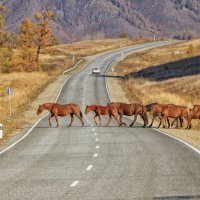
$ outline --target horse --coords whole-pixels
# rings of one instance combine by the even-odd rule
[[[116,107],[119,115],[120,115],[120,122],[125,125],[126,125],[122,120],[123,115],[131,116],[135,115],[134,120],[130,125],[129,127],[132,127],[136,120],[137,120],[137,116],[140,115],[143,120],[144,124],[143,127],[144,127],[148,124],[148,120],[147,116],[146,109],[143,105],[137,103],[131,104],[122,103],[118,102],[113,102],[109,104],[108,105]]]
[[[183,129],[183,123],[184,117],[187,121],[187,126],[186,128],[190,129],[191,127],[191,109],[185,106],[171,105],[167,105],[165,106],[164,106],[161,112],[162,117],[161,124],[162,122],[164,129],[165,127],[165,123],[163,123],[168,117],[173,118],[179,118],[180,120],[180,124]]]
[[[191,119],[199,119],[200,121],[200,105],[194,105],[193,109],[191,111]]]
[[[57,103],[45,103],[41,105],[40,104],[37,111],[37,115],[39,115],[43,110],[47,110],[50,111],[51,115],[49,118],[49,126],[52,126],[50,121],[52,117],[55,117],[57,123],[56,128],[59,126],[58,120],[58,116],[63,117],[69,115],[70,115],[71,119],[71,121],[69,125],[66,127],[71,127],[72,124],[74,120],[74,115],[81,121],[82,125],[83,126],[84,126],[83,117],[82,113],[79,106],[75,104],[72,103],[70,104],[61,105]]]
[[[151,124],[150,123],[149,127],[152,127],[154,121],[156,117],[158,117],[160,121],[159,126],[158,124],[158,129],[161,125],[162,117],[161,115],[162,109],[167,105],[165,104],[152,103],[145,106],[147,112],[151,112],[149,113],[153,115],[153,116]],[[167,117],[168,127],[170,127],[170,123],[168,118]]]
[[[191,112],[191,118],[194,119],[200,119],[200,105],[194,105],[194,106]]]
[[[91,111],[93,111],[95,114],[94,118],[93,118],[96,125],[97,125],[96,119],[97,115],[99,119],[99,126],[101,126],[101,115],[108,115],[109,117],[109,119],[106,125],[106,126],[110,126],[109,125],[111,121],[112,116],[114,117],[117,122],[118,122],[119,126],[122,126],[122,122],[121,124],[117,117],[117,112],[116,108],[112,108],[111,106],[107,106],[95,105],[87,105],[85,110],[85,114],[87,114]]]

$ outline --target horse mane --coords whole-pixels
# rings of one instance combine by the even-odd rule
[[[41,105],[43,106],[47,109],[51,110],[54,105],[57,105],[57,103],[56,103],[48,102],[50,103],[45,103]]]

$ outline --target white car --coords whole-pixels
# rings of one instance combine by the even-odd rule
[[[100,69],[99,68],[96,68],[92,69],[92,74],[100,74]]]

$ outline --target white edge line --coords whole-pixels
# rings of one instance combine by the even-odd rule
[[[78,185],[79,181],[74,181],[70,186],[70,187],[74,187]]]
[[[178,141],[182,143],[187,146],[193,150],[197,153],[200,154],[200,150],[199,150],[193,146],[186,142],[180,139],[165,132],[157,129],[153,128],[154,130],[163,134]]]
[[[200,154],[200,150],[196,148],[188,143],[174,136],[170,135],[167,133],[154,128],[153,128],[154,130],[167,136],[171,138],[180,142],[190,148],[197,153]],[[106,89],[108,94],[108,96],[111,102],[112,102],[112,98],[109,92],[108,86],[107,77],[105,76]],[[112,66],[112,65],[115,60],[110,64],[110,65],[106,71],[105,75],[107,75],[109,71]],[[166,44],[169,45],[171,44]],[[118,59],[117,57],[116,59]],[[136,51],[137,53],[137,50]]]

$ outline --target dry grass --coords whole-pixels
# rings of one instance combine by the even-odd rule
[[[4,125],[4,129],[5,137],[7,138],[12,131],[15,130],[19,129],[24,123],[22,112],[23,111],[28,108],[32,99],[36,97],[36,96],[41,90],[41,85],[46,85],[49,79],[49,77],[44,73],[14,73],[10,74],[4,74],[0,76],[0,91],[1,89],[0,98],[0,111],[1,115],[0,119],[1,121]],[[13,93],[11,97],[12,112],[12,116],[10,119],[9,115],[9,111],[8,96],[5,92],[5,88],[7,88],[10,87],[13,89]]]
[[[186,105],[191,107],[195,104],[200,104],[200,75],[196,75],[188,76],[177,78],[173,78],[166,80],[162,81],[150,80],[147,78],[131,78],[123,82],[122,83],[125,91],[130,100],[134,99],[144,104],[147,104],[152,102],[169,103],[173,103],[182,105]],[[181,43],[146,51],[142,53],[139,53],[128,56],[125,60],[121,61],[115,68],[116,75],[123,75],[135,72],[146,69],[150,66],[157,66],[161,65],[165,63],[169,63],[169,66],[166,65],[166,68],[164,72],[166,74],[170,72],[170,62],[188,58],[188,62],[190,59],[186,53],[190,44],[193,44],[196,49],[196,52],[194,56],[199,55],[200,51],[200,40],[196,40],[194,41]],[[179,50],[179,55],[174,56],[172,51],[176,51]],[[181,69],[180,63],[177,62],[177,68]],[[187,67],[187,63],[184,63],[185,67]],[[155,77],[156,75],[156,71],[154,71]]]
[[[44,71],[37,72],[31,73],[20,73],[0,74],[0,120],[4,125],[4,134],[3,143],[17,130],[23,127],[27,122],[26,115],[23,115],[24,111],[26,111],[30,109],[31,102],[45,89],[48,84],[53,82],[63,71],[69,68],[73,65],[73,54],[75,54],[75,64],[80,58],[105,51],[125,46],[151,41],[147,39],[141,40],[117,39],[109,39],[111,40],[85,41],[68,45],[60,45],[48,48],[40,56],[40,62],[41,66]],[[8,97],[4,91],[9,87],[13,87],[12,104],[12,118],[9,117]],[[78,66],[76,70],[71,71],[70,73],[74,73],[75,71],[80,69],[85,63],[83,60],[82,65]]]
[[[113,39],[95,40],[91,40],[79,42],[68,45],[60,45],[53,47],[47,49],[46,52],[47,52],[51,55],[60,55],[58,56],[65,55],[69,55],[72,59],[73,53],[77,58],[81,57],[84,57],[92,55],[106,51],[123,47],[128,46],[135,44],[144,43],[152,40],[150,39],[133,39],[133,40],[124,38],[126,39]]]

